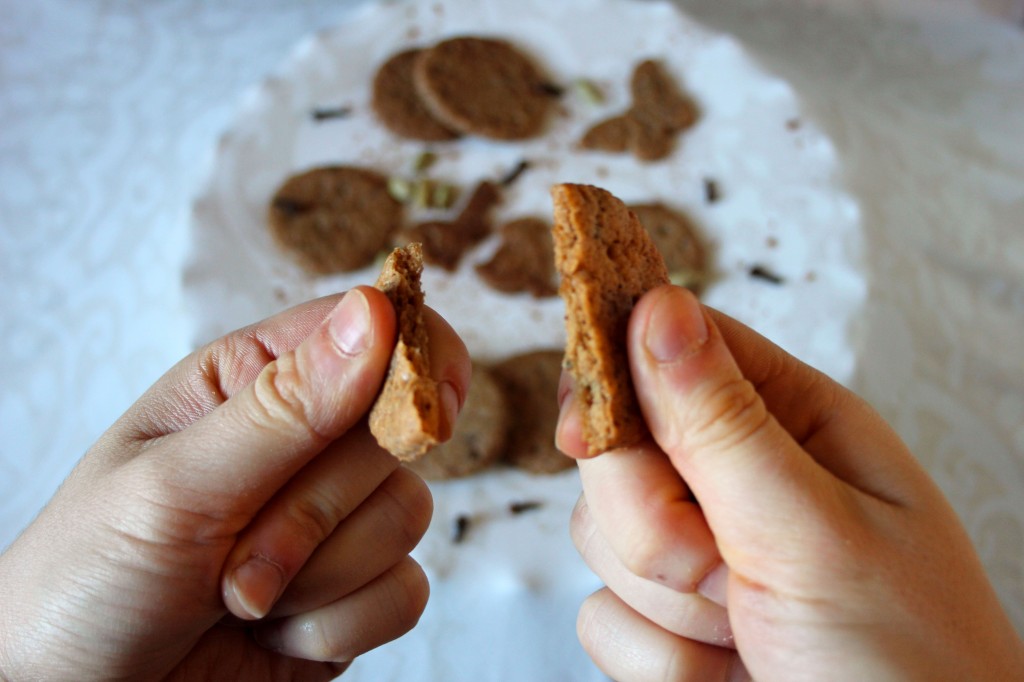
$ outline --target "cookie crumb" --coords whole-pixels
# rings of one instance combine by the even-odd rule
[[[536,510],[542,508],[543,504],[542,502],[535,500],[527,500],[525,501],[516,501],[509,504],[509,512],[514,515],[517,515]]]
[[[464,514],[459,514],[454,518],[453,527],[452,540],[453,544],[460,544],[464,541],[472,521],[471,516]]]
[[[340,119],[345,118],[351,115],[353,110],[351,106],[342,106],[330,108],[317,108],[312,111],[311,115],[314,121],[319,122],[334,119]]]
[[[721,199],[721,191],[718,183],[715,179],[709,178],[704,178],[703,182],[705,199],[706,203],[711,204],[715,203]]]
[[[503,187],[507,187],[511,185],[527,170],[531,167],[531,163],[528,160],[524,159],[518,162],[498,183]]]
[[[763,280],[772,284],[779,285],[783,284],[785,282],[784,278],[762,265],[759,264],[751,266],[748,273],[751,277]]]

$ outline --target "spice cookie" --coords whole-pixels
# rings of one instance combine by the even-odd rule
[[[385,178],[370,170],[349,166],[333,166],[316,168],[291,177],[277,191],[269,205],[268,220],[271,236],[279,246],[294,257],[303,268],[313,274],[320,275],[355,270],[371,264],[378,253],[387,246],[402,220],[402,206],[389,195]]]
[[[435,118],[451,128],[463,133],[503,140],[514,140],[532,137],[540,132],[553,100],[544,90],[545,79],[531,61],[511,44],[501,40],[473,37],[458,37],[443,41],[421,53],[416,60],[413,77],[417,93]]]
[[[579,144],[584,149],[612,152],[632,152],[638,159],[649,161],[661,159],[671,152],[676,134],[694,123],[697,117],[696,106],[678,91],[675,84],[657,61],[646,60],[636,67],[631,78],[632,105],[625,113],[603,120],[587,130]]]
[[[635,303],[645,291],[669,282],[668,273],[658,249],[637,218],[621,201],[605,190],[585,185],[561,184],[553,187],[555,263],[562,278],[559,291],[565,301],[567,337],[566,366],[575,379],[574,397],[582,413],[582,434],[591,455],[637,442],[647,433],[630,378],[626,345],[626,334],[629,317]]]
[[[635,214],[657,247],[673,282],[696,291],[700,290],[707,277],[705,249],[692,222],[683,214],[660,203],[630,205],[629,209]]]
[[[439,266],[450,271],[456,268],[464,252],[488,236],[491,231],[490,212],[500,199],[500,194],[496,185],[485,180],[478,185],[462,210],[454,221],[431,221],[420,223],[405,231],[404,238],[409,241],[422,242],[424,256],[428,263]]]
[[[529,292],[536,298],[553,296],[558,292],[553,260],[553,241],[548,223],[536,218],[521,218],[507,223],[500,228],[503,242],[490,260],[477,266],[476,270],[482,279],[494,289],[507,293]]]
[[[557,394],[562,364],[562,352],[554,350],[542,350],[514,356],[494,366],[492,370],[503,388],[509,404],[510,422],[506,452],[504,458],[511,465],[532,473],[547,474],[559,472],[572,466],[575,461],[558,451],[555,445],[555,434],[559,410]]]
[[[403,461],[414,460],[449,436],[442,412],[437,383],[430,375],[428,337],[423,315],[423,294],[419,284],[422,267],[422,252],[419,244],[411,244],[404,248],[395,249],[388,257],[375,286],[387,295],[396,310],[397,338],[383,387],[369,414],[369,428],[379,445]]]
[[[383,125],[393,132],[403,137],[430,142],[449,141],[459,137],[459,133],[444,125],[434,118],[417,93],[413,81],[413,68],[421,49],[411,49],[393,55],[379,69],[374,78],[372,88],[372,108]]]
[[[487,468],[496,462],[501,456],[506,444],[509,412],[505,394],[489,369],[474,363],[472,377],[462,410],[454,426],[451,439],[434,448],[424,456],[408,464],[410,468],[428,480],[442,480],[467,476]]]

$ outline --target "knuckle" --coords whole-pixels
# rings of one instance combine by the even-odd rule
[[[406,558],[393,569],[387,582],[387,589],[381,591],[380,611],[402,632],[406,632],[416,625],[425,608],[429,592],[429,585],[425,574],[420,566],[410,558]]]
[[[630,540],[620,559],[627,570],[634,575],[648,580],[659,581],[664,580],[663,569],[663,558],[666,552],[664,541],[650,531],[639,531],[630,535]]]
[[[289,523],[296,531],[296,535],[318,544],[328,537],[333,531],[341,517],[342,513],[329,497],[311,493],[293,500],[287,507],[287,515]]]
[[[382,488],[388,497],[387,512],[394,534],[401,539],[403,548],[410,549],[416,545],[425,532],[433,511],[433,500],[428,487],[420,477],[403,467],[399,467],[391,474]]]
[[[686,416],[683,427],[682,438],[685,444],[691,447],[708,447],[724,449],[734,447],[748,440],[760,431],[770,419],[770,414],[751,381],[737,377],[717,385],[693,402],[694,406]]]
[[[254,382],[254,419],[259,425],[270,428],[285,426],[298,429],[319,440],[326,440],[315,427],[315,410],[306,384],[294,355],[286,355],[267,365]]]

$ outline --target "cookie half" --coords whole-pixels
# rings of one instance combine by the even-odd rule
[[[374,77],[372,89],[372,108],[383,125],[396,134],[408,138],[432,142],[449,141],[459,137],[459,133],[438,121],[430,112],[418,94],[413,82],[413,69],[421,49],[410,49],[394,55],[382,64]]]
[[[545,79],[529,58],[506,41],[476,37],[458,37],[443,41],[421,53],[416,60],[413,76],[417,93],[435,118],[451,128],[463,133],[503,140],[525,139],[537,135],[541,130],[552,104],[552,98],[544,92]]]
[[[270,203],[268,214],[269,229],[275,242],[311,274],[321,275],[355,270],[371,264],[379,252],[387,246],[402,222],[402,206],[388,194],[386,178],[372,171],[350,165],[316,168],[291,177],[278,189]]]
[[[403,461],[415,459],[446,439],[449,435],[442,412],[437,383],[430,375],[429,340],[423,316],[424,297],[420,285],[423,264],[421,246],[415,243],[395,250],[389,255],[375,286],[388,296],[396,310],[397,338],[383,387],[369,415],[369,428],[380,446]]]
[[[628,319],[635,303],[646,291],[669,282],[668,273],[658,249],[637,218],[624,203],[605,190],[587,185],[562,184],[553,186],[555,261],[562,278],[559,291],[565,302],[567,335],[566,366],[575,379],[575,399],[582,413],[582,434],[591,455],[635,443],[644,437],[646,429],[630,378],[626,345]]]

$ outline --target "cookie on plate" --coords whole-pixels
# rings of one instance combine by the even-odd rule
[[[707,278],[705,249],[692,222],[684,214],[660,203],[630,205],[629,209],[634,212],[658,248],[673,282],[699,292]]]
[[[541,350],[513,356],[495,365],[493,371],[505,392],[509,404],[510,418],[508,441],[504,458],[509,464],[531,473],[553,474],[573,466],[574,460],[561,453],[555,446],[555,434],[559,411],[557,396],[563,357],[561,350]]]
[[[369,414],[369,428],[379,445],[403,461],[414,460],[449,436],[441,407],[437,383],[430,375],[428,336],[423,316],[423,295],[420,285],[422,266],[422,252],[419,244],[393,250],[388,257],[375,286],[388,296],[395,308],[397,327],[397,339],[383,387]]]
[[[496,185],[485,180],[478,185],[457,217],[451,221],[429,221],[420,223],[406,230],[403,235],[406,240],[422,243],[424,256],[427,262],[451,271],[456,268],[464,252],[488,236],[491,232],[490,211],[500,201],[500,194]]]
[[[377,117],[386,128],[403,137],[430,142],[450,141],[459,137],[459,133],[446,126],[434,118],[419,96],[413,83],[413,68],[421,49],[410,49],[395,54],[382,64],[374,78],[372,88],[372,107]]]
[[[658,249],[637,218],[620,200],[605,190],[587,185],[563,184],[553,187],[555,263],[562,278],[559,291],[565,301],[567,338],[566,366],[575,379],[575,399],[582,413],[583,437],[591,455],[635,443],[645,436],[646,429],[630,378],[626,345],[626,335],[629,316],[636,302],[646,291],[669,282],[668,273]]]
[[[451,439],[434,448],[424,456],[408,464],[410,468],[428,480],[441,480],[464,477],[488,468],[500,458],[505,448],[508,432],[507,428],[509,412],[505,394],[489,369],[474,362],[472,377],[462,410],[454,426]]]
[[[527,217],[511,221],[500,228],[502,243],[489,261],[476,266],[476,271],[483,280],[494,289],[507,293],[528,292],[538,298],[557,295],[557,284],[553,261],[553,242],[549,224],[543,220]]]
[[[612,152],[630,152],[640,160],[652,161],[664,158],[672,151],[676,134],[694,123],[697,116],[696,106],[678,91],[675,84],[657,61],[646,60],[635,67],[631,80],[632,105],[625,113],[601,121],[586,131],[579,145],[584,149]]]
[[[539,133],[552,106],[552,99],[544,90],[545,80],[531,60],[510,44],[502,40],[466,36],[445,40],[422,52],[416,60],[413,77],[417,92],[435,118],[451,128],[463,133],[503,140],[514,140],[532,137]]]
[[[402,220],[402,206],[388,194],[386,178],[372,171],[352,166],[333,166],[316,168],[291,177],[276,192],[270,203],[268,214],[269,229],[275,242],[311,274],[322,275],[359,269],[372,263],[379,252],[387,246]]]

